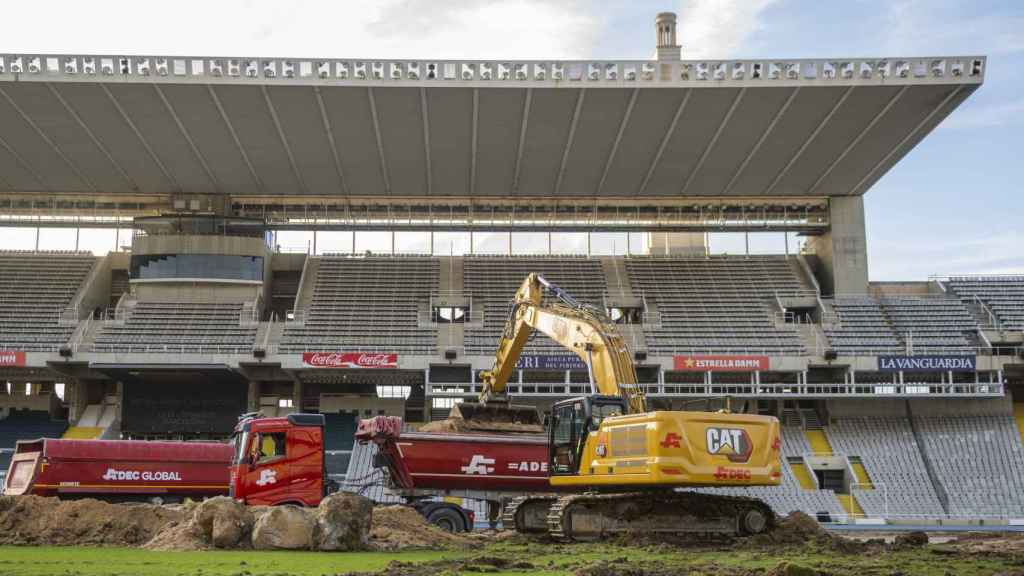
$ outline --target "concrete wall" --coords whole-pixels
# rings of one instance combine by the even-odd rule
[[[167,281],[145,281],[143,282],[133,282],[133,293],[137,299],[142,300],[176,302],[249,302],[254,300],[263,293],[265,283],[243,283],[239,281],[231,281],[215,282],[211,281],[195,282]]]
[[[705,233],[687,233],[673,232],[671,233],[653,233],[649,235],[648,253],[658,255],[697,256],[704,256],[708,253]]]
[[[926,296],[932,293],[931,288],[932,282],[923,281],[909,282],[871,282],[869,285],[869,294],[876,297],[899,296]]]
[[[830,199],[830,216],[831,228],[829,232],[809,240],[806,247],[816,255],[820,267],[816,271],[824,295],[862,295],[868,293],[868,268],[863,200],[862,195],[852,197],[835,197]]]
[[[256,256],[269,256],[269,250],[262,238],[198,235],[168,235],[164,236],[141,236],[133,239],[132,253],[137,255],[158,254],[206,254]]]
[[[112,257],[108,256],[99,258],[90,274],[81,287],[74,303],[78,305],[81,319],[87,317],[97,308],[104,309],[109,305],[111,287],[111,267]]]
[[[394,416],[404,416],[405,406],[405,400],[400,398],[380,398],[373,396],[339,395],[333,394],[321,394],[320,399],[320,404],[319,408],[321,413],[336,413],[344,411],[358,411],[360,417],[366,416],[368,410],[370,415],[374,416],[383,411],[385,415]]]

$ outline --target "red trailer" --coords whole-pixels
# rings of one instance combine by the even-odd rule
[[[228,494],[229,470],[232,454],[232,446],[219,443],[59,439],[41,439],[17,442],[2,492],[6,495],[32,494],[41,496],[88,497],[111,500],[151,500],[157,502],[179,501],[187,497],[196,498]]]
[[[357,441],[377,443],[379,451],[377,464],[387,469],[394,488],[399,491],[420,490],[469,490],[482,492],[515,494],[552,491],[549,481],[547,439],[542,435],[524,435],[506,434],[401,432],[401,418],[385,416],[360,421],[356,436]]]

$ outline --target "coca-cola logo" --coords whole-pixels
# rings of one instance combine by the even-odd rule
[[[325,352],[309,352],[303,354],[303,364],[314,367],[329,368],[397,368],[398,355],[391,353],[347,353]]]

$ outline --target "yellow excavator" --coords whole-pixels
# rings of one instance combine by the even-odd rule
[[[627,346],[603,311],[579,302],[540,275],[530,274],[516,293],[491,371],[482,374],[483,388],[478,403],[457,403],[450,417],[464,420],[464,429],[494,432],[508,431],[513,423],[517,432],[544,432],[535,407],[511,405],[506,386],[520,355],[535,330],[541,332],[580,357],[589,369],[592,394],[555,402],[548,425],[548,470],[553,494],[516,497],[505,509],[504,522],[522,532],[544,532],[564,540],[595,540],[614,533],[709,533],[754,534],[770,529],[776,518],[766,503],[754,498],[679,491],[678,488],[776,486],[781,480],[779,423],[775,417],[727,412],[649,411]],[[545,295],[554,296],[554,302],[545,302]]]

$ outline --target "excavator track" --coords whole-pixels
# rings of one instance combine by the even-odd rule
[[[534,495],[513,498],[506,504],[502,516],[502,523],[506,530],[514,528],[517,533],[538,534],[547,532],[547,520],[549,508],[558,498],[552,495]]]
[[[594,541],[616,533],[646,534],[713,534],[750,535],[770,530],[777,519],[769,507],[759,499],[665,490],[615,494],[578,494],[561,496],[549,508],[547,517],[548,533],[553,538],[564,541]]]

